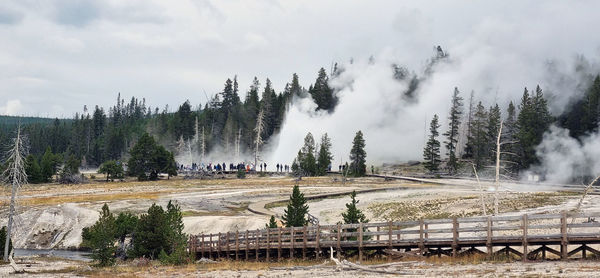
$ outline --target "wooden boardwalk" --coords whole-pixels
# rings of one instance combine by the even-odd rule
[[[337,256],[357,256],[359,261],[368,256],[385,256],[390,259],[394,256],[458,256],[472,253],[517,255],[523,260],[546,259],[548,255],[565,260],[571,258],[586,258],[589,252],[600,257],[600,252],[589,245],[600,244],[600,223],[595,221],[596,216],[600,220],[600,213],[564,213],[558,214],[535,214],[515,216],[499,216],[443,219],[395,222],[325,225],[240,231],[203,235],[190,236],[188,249],[199,257],[218,259],[251,260],[271,261],[286,258],[318,258],[329,255],[330,247],[337,251]]]

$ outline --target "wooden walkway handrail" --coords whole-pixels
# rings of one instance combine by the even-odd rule
[[[585,244],[600,243],[600,222],[595,222],[595,217],[600,217],[600,212],[588,213],[570,213],[564,212],[560,214],[530,214],[515,216],[497,216],[443,219],[425,219],[417,221],[408,221],[307,226],[301,227],[286,227],[195,235],[190,236],[188,247],[189,251],[211,256],[239,259],[242,252],[248,260],[251,252],[257,260],[261,254],[268,260],[276,256],[280,260],[286,251],[292,257],[300,253],[303,259],[312,254],[318,257],[321,250],[332,247],[338,250],[350,248],[358,251],[358,257],[362,260],[363,250],[370,249],[380,250],[405,249],[417,248],[421,254],[436,252],[456,256],[462,248],[486,247],[491,255],[495,246],[506,247],[507,252],[520,253],[507,246],[521,246],[524,254],[528,254],[528,246],[541,244],[543,248],[532,251],[545,254],[546,245],[560,245],[561,249],[560,253],[563,258],[573,255],[566,251],[569,242],[585,242],[582,253],[585,257],[585,250],[596,252]],[[452,248],[445,252],[443,248]],[[528,256],[522,256],[525,261]]]

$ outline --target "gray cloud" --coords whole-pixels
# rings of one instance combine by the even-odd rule
[[[195,104],[206,102],[203,90],[210,94],[220,91],[226,78],[238,74],[242,91],[246,90],[255,75],[263,82],[268,76],[280,91],[296,71],[303,85],[307,86],[314,81],[319,67],[329,68],[333,62],[365,59],[371,55],[378,57],[393,57],[393,61],[417,72],[421,71],[435,44],[444,46],[456,61],[453,67],[439,69],[444,73],[433,80],[433,90],[449,94],[455,85],[466,93],[473,89],[487,104],[496,99],[503,104],[520,94],[523,86],[533,87],[538,83],[558,95],[565,91],[551,88],[553,82],[546,81],[547,61],[552,60],[569,65],[578,52],[592,58],[597,56],[600,40],[598,32],[590,32],[590,26],[599,26],[600,20],[595,13],[600,7],[600,2],[544,1],[542,5],[519,1],[484,2],[460,1],[345,1],[343,6],[337,1],[270,1],[248,0],[216,1],[117,1],[45,1],[23,0],[8,3],[10,10],[22,15],[20,23],[0,27],[0,104],[16,98],[33,113],[70,117],[85,105],[111,106],[119,91],[126,97],[145,97],[150,105],[175,107],[188,98]],[[559,72],[569,73],[568,66],[559,66]]]
[[[21,22],[24,16],[24,14],[22,13],[0,5],[0,24],[12,25]]]
[[[82,27],[87,25],[99,17],[100,12],[99,11],[100,8],[96,2],[97,1],[77,1],[61,0],[59,1],[55,1],[55,14],[54,14],[56,22],[66,25],[70,25],[78,27]]]

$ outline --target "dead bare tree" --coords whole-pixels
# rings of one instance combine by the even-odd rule
[[[482,208],[483,216],[487,216],[487,211],[485,203],[485,198],[483,188],[480,182],[480,180],[474,163],[471,163],[473,168],[474,173],[476,177],[477,182],[479,187],[480,195],[480,200]]]
[[[203,163],[205,159],[206,144],[205,135],[205,133],[204,126],[202,127],[201,142],[201,156]]]
[[[240,127],[238,130],[238,134],[236,138],[235,147],[235,151],[236,159],[240,157],[240,146],[241,142],[242,130]]]
[[[23,135],[22,136],[20,124],[17,129],[17,135],[13,140],[8,152],[7,157],[8,166],[2,175],[6,178],[6,183],[10,183],[12,188],[11,191],[11,199],[9,209],[9,215],[4,252],[4,261],[9,262],[9,248],[13,223],[13,219],[15,212],[15,205],[16,197],[21,186],[27,183],[27,175],[25,169],[25,157],[27,153],[27,149]]]
[[[499,183],[500,167],[501,143],[500,141],[502,132],[503,122],[504,121],[500,121],[499,129],[497,137],[496,148],[496,155],[495,180],[494,201],[494,214],[497,215],[498,213],[498,195]]]
[[[196,148],[199,142],[199,125],[198,118],[196,115],[195,122],[195,128],[194,143],[196,147],[194,148]]]
[[[255,146],[254,155],[255,161],[254,166],[256,170],[256,168],[258,163],[259,153],[260,146],[264,143],[262,137],[265,127],[265,117],[264,110],[266,109],[261,109],[257,117],[257,120],[256,125],[254,129],[255,134]]]
[[[498,200],[498,193],[500,185],[500,177],[501,175],[500,170],[502,169],[508,172],[508,170],[501,166],[501,162],[508,163],[514,163],[510,161],[501,160],[501,156],[504,154],[509,155],[516,155],[515,153],[502,151],[502,146],[508,144],[513,144],[518,141],[501,141],[502,135],[503,126],[503,122],[501,119],[499,126],[496,143],[496,147],[495,154],[496,152],[495,169],[494,195],[494,215],[497,215],[499,212],[498,205],[499,207]]]
[[[584,190],[584,191],[574,211],[579,211],[583,202],[584,199],[589,192],[593,189],[593,185],[600,179],[600,176],[597,176]]]

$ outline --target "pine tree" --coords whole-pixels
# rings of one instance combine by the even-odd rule
[[[304,176],[312,176],[316,175],[318,171],[317,166],[317,162],[315,156],[315,143],[313,135],[309,132],[305,137],[303,147],[299,150],[296,160],[295,158],[296,166],[292,165],[292,169],[297,175]]]
[[[292,77],[292,81],[290,85],[290,89],[289,90],[291,95],[295,97],[303,97],[304,95],[303,89],[302,88],[299,83],[298,75],[295,72]]]
[[[362,132],[359,130],[356,134],[353,140],[353,144],[352,148],[350,152],[350,174],[356,177],[360,177],[366,175],[366,160],[365,141]]]
[[[543,134],[547,131],[553,119],[549,112],[546,101],[543,95],[541,88],[537,85],[535,94],[530,96],[526,88],[525,88],[520,107],[520,112],[517,119],[518,133],[520,163],[520,169],[526,169],[531,165],[537,163],[538,161],[535,151],[535,147],[540,144],[543,138]]]
[[[266,227],[267,229],[272,228],[278,228],[278,226],[276,220],[274,216],[271,216],[269,221],[266,225]]]
[[[473,154],[472,156],[473,162],[477,170],[482,169],[485,164],[486,160],[489,156],[488,131],[487,125],[488,121],[488,115],[483,105],[480,101],[476,108],[471,124],[471,135],[469,141],[469,146],[472,150]]]
[[[314,85],[310,87],[309,92],[317,106],[317,110],[326,110],[330,112],[334,109],[337,103],[337,98],[333,95],[333,90],[329,87],[328,82],[329,79],[324,68],[320,68],[318,75]]]
[[[440,127],[438,118],[435,114],[430,124],[430,135],[425,147],[423,156],[425,161],[424,164],[425,169],[431,172],[435,172],[439,169],[440,161],[440,142],[436,139],[439,135],[438,128]]]
[[[368,223],[369,221],[361,210],[357,208],[358,200],[356,200],[356,191],[354,190],[351,194],[351,202],[346,204],[346,211],[342,213],[342,217],[345,224],[349,224]],[[359,229],[355,228],[351,228],[346,231],[351,233],[355,232]],[[359,237],[355,236],[352,236],[347,239],[351,240],[355,240]],[[371,237],[367,236],[363,236],[363,240],[367,240]],[[367,228],[363,228],[363,232],[367,230]]]
[[[138,180],[143,180],[147,179],[154,180],[158,180],[158,173],[165,172],[170,175],[176,175],[176,165],[172,153],[166,150],[164,147],[157,144],[153,137],[146,133],[144,133],[130,152],[130,158],[128,162],[128,175],[138,177]]]
[[[167,216],[163,208],[153,203],[152,206],[148,209],[147,213],[141,215],[135,230],[135,235],[133,238],[133,248],[131,252],[134,257],[140,257],[144,256],[153,259],[158,258],[159,253],[169,247],[169,224],[167,220]]]
[[[50,182],[57,171],[58,166],[61,160],[60,156],[53,154],[50,146],[48,146],[41,160],[40,164],[42,181],[45,182]]]
[[[505,161],[508,163],[507,167],[509,174],[516,174],[518,171],[518,158],[516,155],[518,151],[516,145],[517,140],[518,142],[517,133],[516,110],[515,106],[512,101],[508,104],[507,112],[507,116],[504,122],[503,141],[512,143],[507,144],[505,148],[505,153],[501,154],[501,160]]]
[[[316,174],[321,176],[326,175],[328,169],[333,159],[333,155],[331,153],[331,141],[326,132],[322,137],[321,140],[320,148],[318,153],[317,166],[318,169]]]
[[[597,131],[600,119],[600,75],[597,75],[589,88],[586,93],[583,100],[583,116],[581,120],[581,128],[586,132],[592,132]]]
[[[194,115],[192,111],[191,112],[191,107],[190,102],[186,100],[179,108],[175,115],[175,137],[178,138],[182,136],[185,141],[189,140],[193,138],[194,132]]]
[[[496,160],[496,152],[495,154],[496,146],[496,141],[500,125],[501,117],[501,113],[498,104],[494,106],[489,108],[487,128],[487,142],[488,146],[487,146],[489,158],[489,162],[492,162]]]
[[[447,141],[445,141],[445,146],[447,150],[448,160],[447,165],[451,174],[457,171],[458,165],[458,160],[456,154],[459,133],[459,129],[461,121],[462,109],[462,97],[459,96],[460,92],[459,92],[458,88],[455,87],[452,97],[450,111],[448,119],[449,128],[447,132],[442,135],[447,136]]]
[[[115,236],[120,242],[122,246],[127,236],[133,234],[138,220],[139,220],[137,216],[129,212],[120,212],[115,220],[116,232]]]
[[[166,216],[166,225],[168,228],[167,247],[162,249],[169,256],[161,258],[161,261],[173,264],[183,264],[188,258],[186,249],[187,245],[187,235],[183,231],[184,227],[181,210],[178,204],[174,203],[170,200],[167,205]]]
[[[286,209],[284,210],[284,214],[282,218],[285,223],[286,227],[299,227],[304,226],[308,224],[307,218],[306,216],[308,212],[308,205],[306,204],[306,200],[303,193],[301,193],[298,185],[293,186],[293,191]]]
[[[101,173],[106,174],[106,181],[108,182],[110,178],[111,179],[119,178],[123,176],[124,171],[121,163],[113,160],[109,160],[101,164],[98,170],[98,173]]]
[[[116,228],[114,216],[110,211],[107,204],[104,204],[101,211],[99,220],[94,225],[90,227],[82,237],[88,242],[92,250],[92,258],[98,261],[99,266],[106,266],[113,265],[115,261],[115,257],[114,254],[116,249],[114,245],[116,236]]]
[[[472,158],[473,154],[473,150],[471,149],[472,143],[469,141],[471,137],[472,139],[471,132],[472,121],[474,114],[473,116],[475,106],[474,101],[474,91],[471,91],[471,93],[469,99],[469,108],[467,116],[467,142],[465,148],[463,158]]]
[[[29,154],[26,158],[25,165],[25,170],[27,174],[27,178],[28,182],[34,184],[41,183],[43,180],[41,173],[40,167],[37,161],[37,160],[33,154]]]
[[[351,202],[346,204],[346,212],[342,212],[342,216],[345,224],[368,223],[368,220],[369,221],[361,210],[357,208],[358,200],[356,200],[356,192],[355,190],[351,193],[350,198],[351,196]]]

